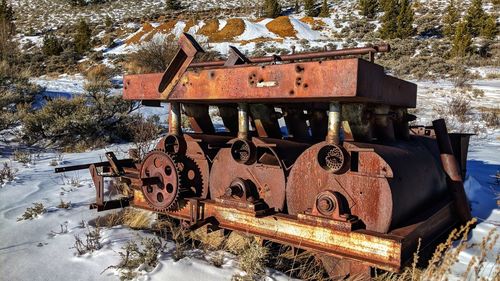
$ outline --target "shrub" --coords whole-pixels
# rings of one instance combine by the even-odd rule
[[[268,254],[268,250],[266,247],[262,246],[255,240],[248,244],[245,250],[240,254],[238,258],[239,264],[240,269],[247,273],[249,277],[253,278],[257,278],[263,275],[265,272],[266,259]]]
[[[21,217],[17,218],[17,221],[26,220],[31,220],[46,212],[47,211],[42,203],[33,203],[33,207],[28,207]]]
[[[5,163],[4,161],[3,166],[0,170],[0,186],[7,182],[13,181],[17,172],[17,170],[15,169],[10,165],[6,162]]]
[[[60,55],[63,51],[62,43],[61,42],[54,34],[50,33],[49,33],[44,36],[44,37],[42,50],[44,54],[44,55],[49,56]]]
[[[89,26],[85,20],[81,19],[78,24],[77,23],[75,30],[74,38],[75,51],[80,55],[84,55],[89,49],[90,51],[91,44],[90,46],[91,38],[91,30]]]
[[[111,80],[114,71],[102,65],[91,69],[86,74],[85,95],[75,97],[71,99],[49,99],[45,105],[39,110],[25,114],[22,119],[24,138],[28,143],[33,143],[48,139],[49,144],[61,145],[74,148],[78,144],[85,144],[87,148],[122,139],[130,139],[130,133],[125,125],[133,118],[128,114],[137,108],[136,104],[125,101],[121,97],[110,95]]]
[[[132,136],[132,140],[134,144],[134,147],[137,151],[137,158],[142,159],[145,155],[147,153],[154,148],[155,144],[154,142],[159,134],[161,129],[159,120],[159,116],[154,115],[146,119],[140,116],[134,121],[129,124],[130,129]]]
[[[14,160],[21,163],[25,164],[29,164],[33,162],[33,158],[31,153],[28,151],[15,150],[13,156]]]
[[[171,40],[154,38],[154,39],[141,44],[136,51],[128,55],[127,61],[129,62],[127,66],[128,72],[137,74],[142,73],[160,72],[165,71],[171,61],[177,52],[178,46]]]
[[[93,228],[95,229],[91,229],[88,226],[87,230],[88,230],[85,234],[86,239],[83,241],[78,234],[74,236],[75,240],[74,247],[77,251],[77,255],[82,255],[86,253],[93,252],[102,248],[101,239],[101,231],[99,227]]]
[[[152,271],[158,263],[158,256],[164,247],[159,238],[155,239],[151,238],[142,238],[139,245],[136,241],[130,241],[122,248],[125,252],[119,252],[121,259],[120,263],[117,265],[110,266],[104,270],[115,269],[119,272],[121,280],[131,280],[137,277],[137,271],[139,267],[147,271]]]

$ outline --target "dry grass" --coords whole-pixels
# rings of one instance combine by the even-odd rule
[[[127,208],[117,212],[111,212],[103,216],[99,216],[93,220],[88,223],[98,227],[105,227],[110,228],[114,226],[120,225],[124,225],[129,227],[133,229],[150,229],[151,227],[153,213],[149,211],[142,210],[133,208]]]
[[[288,37],[296,37],[296,32],[290,21],[290,19],[286,16],[281,16],[277,18],[266,24],[267,29],[272,32],[283,38]]]

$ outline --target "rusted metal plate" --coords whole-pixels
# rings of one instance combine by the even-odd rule
[[[383,235],[363,230],[348,232],[339,231],[327,226],[308,224],[298,220],[293,216],[279,214],[262,217],[256,217],[253,213],[233,208],[222,206],[212,200],[206,200],[199,203],[202,207],[202,215],[200,219],[212,217],[216,219],[219,227],[251,234],[276,242],[286,244],[336,257],[342,257],[362,262],[375,267],[392,271],[399,271],[401,264],[402,241],[401,237],[390,235]],[[177,212],[168,212],[171,216],[181,219],[190,220],[189,208],[185,208]],[[145,208],[140,198],[134,199],[134,205],[141,208]]]
[[[410,107],[416,107],[416,85],[396,78],[385,75],[381,66],[359,59],[342,59],[336,60],[268,65],[261,66],[255,65],[246,65],[227,68],[221,68],[186,71],[169,95],[169,101],[192,102],[204,101],[217,103],[228,102],[235,102],[243,99],[249,102],[283,102],[286,98],[288,102],[311,101],[329,101],[334,100],[356,102],[382,103],[395,106]],[[124,76],[124,99],[131,100],[145,99],[150,100],[167,100],[161,96],[155,88],[159,82],[159,74],[149,74],[145,76]]]

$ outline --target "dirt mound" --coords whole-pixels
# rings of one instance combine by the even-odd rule
[[[286,16],[281,16],[277,18],[266,24],[267,29],[272,32],[281,37],[296,37],[296,32],[288,17]]]
[[[152,31],[154,28],[150,23],[146,22],[142,25],[142,26],[141,30],[128,39],[126,40],[126,44],[130,45],[139,43],[144,35]]]
[[[242,34],[245,30],[245,24],[243,20],[238,18],[234,18],[232,19],[228,19],[226,24],[219,32],[219,24],[218,20],[212,20],[207,22],[197,33],[207,36],[211,42],[220,42],[231,41],[236,37]]]

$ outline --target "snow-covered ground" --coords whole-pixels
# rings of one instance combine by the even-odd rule
[[[118,273],[112,269],[102,272],[109,266],[119,264],[121,248],[130,240],[141,240],[137,237],[149,237],[151,234],[121,226],[110,228],[102,228],[103,248],[93,253],[80,256],[76,255],[74,234],[84,238],[87,229],[81,225],[97,217],[95,210],[89,210],[89,204],[95,201],[95,191],[87,170],[60,175],[54,174],[54,167],[49,164],[58,157],[55,153],[42,153],[36,156],[33,164],[25,165],[8,160],[11,150],[4,147],[5,143],[0,143],[1,153],[0,162],[8,161],[19,170],[15,181],[0,187],[0,280],[119,280]],[[232,275],[241,274],[234,256],[225,253],[224,264],[219,268],[211,264],[200,251],[189,251],[183,259],[176,261],[172,258],[174,243],[168,241],[165,252],[161,253],[159,265],[151,272],[139,277],[138,280],[214,280],[231,280]],[[125,145],[120,146],[111,146],[106,150],[98,150],[85,153],[65,154],[60,164],[69,165],[100,161],[105,151],[114,151],[120,158],[126,149]],[[42,203],[47,209],[46,213],[32,220],[16,221],[34,202]],[[287,276],[269,268],[266,280],[288,280]],[[57,208],[61,200],[72,203],[70,209]]]

